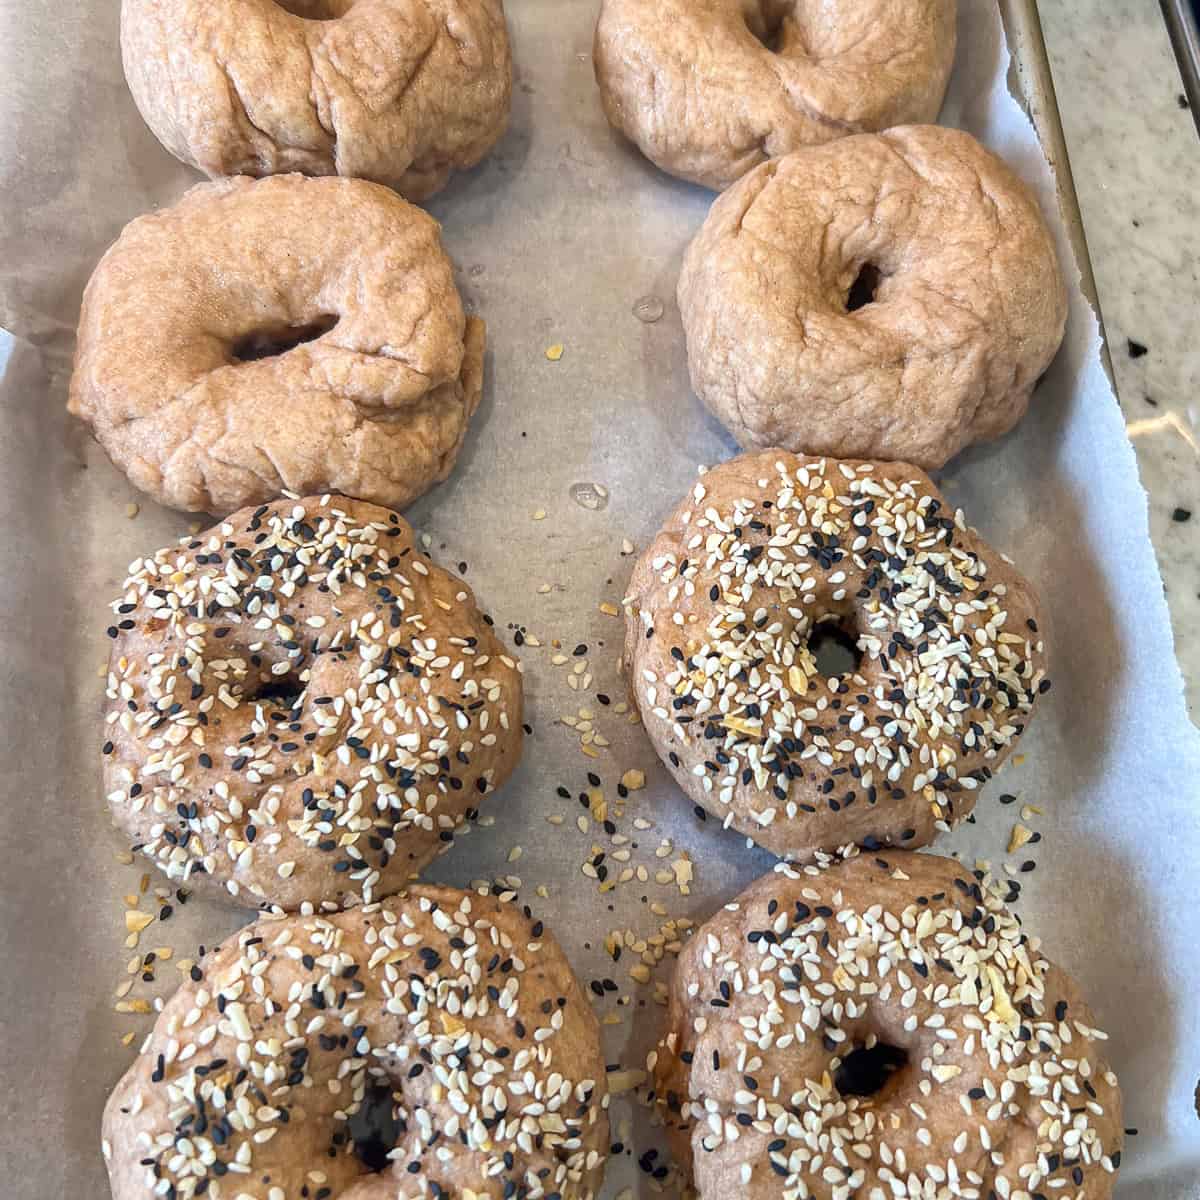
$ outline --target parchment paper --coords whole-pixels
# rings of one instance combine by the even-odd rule
[[[595,93],[590,58],[593,0],[509,0],[518,76],[512,129],[497,152],[433,203],[469,304],[490,322],[486,394],[455,475],[408,513],[446,565],[460,564],[508,638],[517,623],[542,644],[524,646],[533,737],[516,778],[485,810],[495,824],[476,830],[428,873],[456,885],[519,875],[519,898],[549,920],[585,981],[610,975],[621,989],[596,1005],[622,1019],[606,1029],[608,1061],[638,1068],[659,1027],[653,991],[629,980],[630,950],[614,966],[602,944],[611,928],[652,935],[664,919],[651,906],[700,920],[771,865],[768,856],[699,821],[661,772],[641,731],[612,711],[625,692],[615,672],[621,624],[598,607],[620,601],[631,564],[621,539],[642,546],[694,477],[697,465],[726,459],[735,448],[689,393],[674,287],[681,255],[712,197],[660,174],[608,131]],[[153,1017],[114,1013],[116,984],[135,980],[123,1003],[169,992],[179,959],[233,930],[248,914],[194,900],[142,933],[136,954],[172,947],[150,984],[125,973],[124,893],[151,911],[153,895],[137,897],[143,868],[116,861],[124,847],[104,814],[97,770],[106,608],[130,560],[184,532],[191,519],[144,502],[63,412],[64,392],[80,291],[98,256],[130,218],[177,197],[195,178],[162,150],[142,124],[121,78],[115,0],[36,5],[0,0],[0,323],[15,334],[0,351],[0,537],[0,742],[4,765],[0,1076],[0,1193],[7,1197],[92,1197],[107,1194],[97,1137],[100,1107]],[[1055,956],[1080,977],[1111,1040],[1131,1127],[1119,1195],[1180,1200],[1200,1194],[1200,1131],[1191,1097],[1200,1073],[1200,966],[1194,873],[1200,854],[1197,734],[1187,722],[1142,492],[1118,407],[1100,364],[1097,322],[1076,288],[1066,343],[1021,427],[1002,443],[960,457],[943,480],[954,502],[1041,587],[1049,610],[1054,687],[1015,764],[986,793],[975,822],[938,847],[994,862],[1034,860],[1018,910]],[[1055,226],[1070,279],[1077,278],[1046,161],[1006,82],[1008,59],[998,14],[986,0],[963,0],[957,70],[943,119],[977,133],[1035,186]],[[611,802],[619,775],[634,766],[649,777],[616,824],[649,876],[602,895],[579,868],[593,846],[620,849],[597,827],[575,828],[588,769],[598,773]],[[608,1192],[653,1193],[636,1160],[659,1143],[643,1112],[625,1099],[613,1107],[624,1149],[611,1165]],[[590,761],[562,718],[583,706],[612,745]],[[1006,856],[1007,834],[1025,803],[1045,810],[1027,822],[1043,839]],[[689,896],[653,879],[686,851],[695,867]],[[587,644],[587,691],[569,688],[576,644]],[[663,318],[647,325],[632,310],[647,295],[662,301]],[[571,664],[552,666],[556,637]],[[577,503],[571,485],[594,487]]]

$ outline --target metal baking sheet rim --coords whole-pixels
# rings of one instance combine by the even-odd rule
[[[1101,335],[1103,366],[1115,393],[1116,383],[1111,364],[1103,317],[1054,85],[1039,13],[1037,0],[999,0],[999,7],[1011,56],[1010,87],[1032,122],[1055,177],[1060,208],[1070,236],[1080,274],[1080,288],[1095,313]]]

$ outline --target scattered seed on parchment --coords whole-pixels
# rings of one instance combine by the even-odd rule
[[[549,361],[556,362],[562,358],[565,348],[563,344],[556,343],[546,348],[545,352],[545,356]]]
[[[622,556],[627,556],[632,555],[635,551],[634,543],[627,538],[623,538],[621,544],[621,548],[620,552]]]
[[[533,512],[532,519],[535,521],[540,521],[545,519],[547,515],[545,508],[539,508]]]
[[[131,933],[139,933],[150,925],[154,920],[154,915],[134,909],[127,909],[124,915],[126,930]]]
[[[509,852],[507,856],[507,862],[513,863],[519,860],[523,854],[523,847],[516,845]]]
[[[589,809],[594,820],[602,823],[608,818],[608,804],[603,792],[600,788],[592,787],[588,792]]]
[[[1010,854],[1032,840],[1033,835],[1033,831],[1023,824],[1018,823],[1013,826],[1008,845],[1007,850]]]
[[[125,514],[128,519],[133,519],[138,516],[140,509],[139,505],[136,503],[128,503],[125,509]]]
[[[693,866],[690,859],[685,855],[672,864],[675,878],[681,894],[690,895],[690,884],[693,879]]]

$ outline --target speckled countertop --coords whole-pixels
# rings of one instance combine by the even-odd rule
[[[1200,717],[1200,400],[1200,143],[1159,6],[1152,0],[1040,0],[1039,7],[1111,354],[1117,389],[1150,500],[1150,524],[1171,611],[1177,648],[1193,718]]]

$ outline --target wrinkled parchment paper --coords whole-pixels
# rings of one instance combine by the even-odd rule
[[[488,390],[455,475],[408,513],[446,565],[460,564],[507,639],[520,624],[541,644],[524,646],[533,737],[516,778],[484,811],[496,820],[463,840],[428,873],[451,884],[518,876],[520,898],[551,922],[584,980],[611,976],[621,988],[596,1007],[621,1019],[606,1029],[608,1061],[638,1068],[659,1024],[652,988],[632,985],[630,950],[614,966],[602,944],[612,928],[650,938],[669,915],[701,919],[771,865],[766,855],[698,820],[661,771],[641,731],[612,711],[625,692],[615,673],[621,624],[598,606],[620,601],[632,562],[621,540],[642,546],[694,477],[697,465],[726,459],[735,448],[689,393],[674,287],[681,255],[712,197],[661,175],[607,130],[596,95],[589,54],[595,6],[590,0],[508,0],[518,74],[512,128],[496,154],[433,203],[469,305],[489,320]],[[97,1124],[103,1102],[153,1018],[115,1012],[117,984],[135,980],[123,1003],[167,993],[179,961],[240,925],[246,913],[193,899],[125,948],[124,894],[137,895],[144,868],[116,861],[123,847],[104,814],[97,765],[107,602],[130,560],[185,532],[191,519],[143,502],[62,408],[80,292],[96,259],[128,219],[177,197],[195,178],[163,151],[143,125],[122,82],[115,0],[36,5],[0,0],[0,324],[16,335],[0,348],[0,537],[0,745],[4,770],[0,1027],[0,1194],[32,1200],[106,1195]],[[976,820],[938,848],[994,862],[1036,860],[1017,910],[1052,953],[1080,977],[1105,1028],[1125,1090],[1130,1138],[1119,1195],[1179,1200],[1200,1195],[1200,1132],[1191,1097],[1200,1073],[1200,956],[1197,952],[1200,748],[1187,719],[1133,454],[1100,360],[1097,322],[1076,288],[1066,344],[1015,435],[953,462],[942,482],[993,543],[1009,551],[1046,596],[1055,685],[1015,764],[986,793]],[[963,0],[958,65],[943,119],[979,134],[1036,188],[1055,225],[1070,279],[1077,278],[1048,166],[1005,82],[1008,62],[999,16],[986,0]],[[578,796],[595,770],[612,802],[618,777],[633,766],[649,779],[617,822],[631,860],[649,873],[602,896],[579,869],[591,848],[620,849],[594,824],[580,833]],[[636,1159],[659,1143],[643,1114],[625,1098],[614,1105],[616,1135],[627,1147],[611,1164],[608,1193],[654,1194]],[[591,761],[561,718],[583,707],[612,745]],[[1006,856],[1008,834],[1024,803],[1044,810],[1027,822],[1043,839]],[[695,868],[689,896],[653,878],[687,852]],[[175,952],[146,983],[125,964],[162,946]],[[645,324],[633,309],[646,296],[662,302],[662,319]],[[567,680],[585,656],[590,685],[576,692]],[[572,662],[553,666],[554,638]]]

